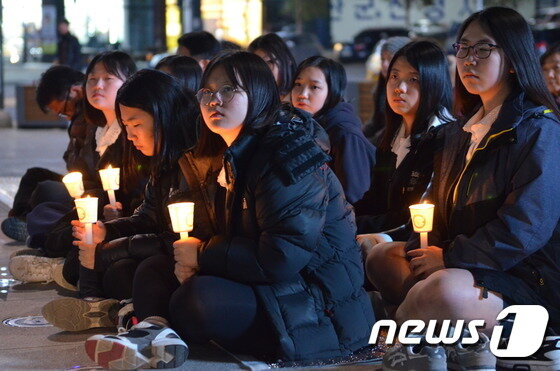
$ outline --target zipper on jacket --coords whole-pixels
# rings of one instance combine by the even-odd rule
[[[462,171],[454,188],[453,195],[453,205],[457,204],[459,186],[466,171],[468,167],[477,153],[487,148],[488,144],[497,137],[498,137],[505,133],[513,130],[513,128],[510,128],[497,133],[490,136],[483,147],[479,147],[474,150],[470,160],[466,164]],[[470,188],[470,181],[467,191],[468,192]],[[471,179],[472,182],[472,176]]]

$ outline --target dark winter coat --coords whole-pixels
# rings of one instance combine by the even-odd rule
[[[504,103],[496,120],[473,154],[472,159],[466,164],[465,156],[470,142],[470,134],[464,131],[460,122],[447,125],[441,132],[444,149],[435,158],[431,198],[435,203],[434,231],[430,235],[430,245],[442,246],[445,266],[451,268],[482,268],[506,272],[523,280],[538,293],[556,307],[560,307],[560,196],[560,162],[558,156],[560,141],[560,123],[551,111],[524,98],[524,94],[513,94]]]
[[[363,288],[363,272],[360,253],[355,241],[354,215],[351,206],[346,202],[341,185],[330,168],[325,165],[329,158],[312,139],[321,130],[313,120],[304,120],[300,117],[288,115],[264,132],[242,135],[224,153],[226,177],[229,181],[226,203],[226,233],[213,237],[205,243],[199,257],[201,273],[218,276],[251,285],[263,304],[277,334],[279,346],[278,356],[291,360],[324,358],[347,355],[366,345],[374,318],[370,302]]]
[[[351,105],[345,102],[341,102],[323,115],[318,120],[321,125],[327,132],[329,137],[331,148],[330,153],[332,160],[329,164],[340,181],[347,199],[352,205],[361,199],[370,187],[372,177],[371,172],[375,164],[375,160],[376,148],[368,140],[363,133],[360,120],[355,114]]]
[[[63,34],[65,35],[60,35],[57,44],[57,57],[59,65],[65,65],[70,67],[76,70],[81,70],[83,66],[81,50],[81,46],[77,38],[73,35],[69,33]]]
[[[406,227],[391,235],[394,239],[406,240],[412,231],[407,224],[410,218],[409,206],[418,203],[425,192],[431,178],[433,170],[433,158],[436,147],[435,139],[438,131],[443,128],[444,124],[430,129],[412,141],[410,151],[405,157],[397,169],[396,164],[396,154],[390,151],[377,151],[377,158],[376,165],[373,171],[373,181],[370,189],[359,203],[355,205],[358,234],[365,233],[377,233],[394,229],[406,225]]]

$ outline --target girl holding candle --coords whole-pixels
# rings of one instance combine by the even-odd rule
[[[439,46],[432,41],[418,40],[409,43],[396,52],[388,67],[385,109],[387,119],[386,128],[379,144],[372,185],[365,197],[355,206],[357,217],[358,233],[376,233],[395,229],[405,225],[410,219],[409,206],[419,202],[432,176],[436,133],[444,126],[440,124],[451,121],[451,82],[449,76],[447,58]],[[375,235],[362,235],[358,237],[366,253],[381,236]],[[412,229],[408,226],[391,233],[392,239],[399,240],[408,238]]]
[[[185,94],[180,85],[175,79],[165,73],[153,70],[142,70],[130,77],[119,90],[116,99],[116,116],[127,134],[128,139],[137,149],[150,158],[151,177],[147,187],[144,204],[130,217],[115,219],[107,223],[99,222],[94,226],[94,241],[98,246],[90,246],[82,242],[84,235],[84,224],[76,220],[72,221],[75,231],[74,236],[79,240],[73,243],[81,248],[80,263],[85,269],[79,269],[80,295],[84,297],[97,298],[127,299],[132,296],[132,281],[136,267],[141,260],[152,255],[170,253],[174,235],[169,232],[166,207],[167,199],[161,199],[160,189],[164,189],[167,197],[173,188],[177,197],[181,197],[180,172],[176,163],[184,151],[194,145],[196,134],[196,121],[199,115],[198,104],[193,94]],[[113,320],[107,312],[110,304],[115,305],[117,300],[104,300],[104,320],[100,323],[83,314],[99,307],[100,300],[82,300],[71,298],[52,301],[43,310],[45,317],[53,324],[66,330],[75,331],[94,327],[114,325]],[[127,166],[133,168],[139,165],[130,161]],[[109,230],[103,238],[99,238],[100,232]]]
[[[197,94],[204,122],[198,144],[178,161],[195,205],[194,229],[188,238],[174,242],[173,256],[152,256],[141,263],[135,276],[133,299],[136,314],[142,321],[130,331],[116,336],[93,335],[86,343],[86,352],[104,367],[109,362],[122,361],[137,366],[145,365],[149,358],[161,368],[165,364],[154,353],[164,352],[175,357],[166,367],[177,366],[186,359],[186,346],[180,347],[169,326],[176,330],[186,342],[203,343],[211,339],[232,350],[293,360],[308,360],[348,355],[366,345],[374,318],[369,300],[362,289],[363,277],[359,253],[354,237],[353,213],[343,196],[340,184],[326,163],[328,157],[313,138],[325,137],[321,127],[300,112],[279,110],[279,99],[273,76],[262,58],[247,52],[231,52],[215,58],[206,68],[202,81],[203,88]],[[98,357],[106,346],[123,350],[106,359]],[[166,339],[173,346],[165,347]]]
[[[134,62],[128,54],[120,51],[98,53],[87,67],[83,87],[86,98],[84,102],[84,117],[90,125],[86,134],[80,160],[87,165],[81,166],[77,161],[76,166],[80,168],[100,169],[105,168],[110,164],[114,167],[121,167],[127,160],[122,158],[126,141],[116,120],[114,102],[117,90],[136,69]],[[73,237],[69,223],[72,219],[76,219],[76,212],[71,209],[72,204],[64,205],[49,203],[42,203],[35,208],[29,218],[29,225],[37,224],[46,230],[38,243],[45,257],[34,257],[27,255],[17,256],[11,259],[10,264],[17,279],[26,282],[51,281],[56,278],[63,286],[69,287],[68,283],[75,284],[77,280],[78,259],[78,251],[72,248]],[[141,201],[144,181],[146,177],[145,166],[133,168],[121,175],[121,188],[116,195],[120,201],[117,208],[106,204],[107,196],[102,190],[99,174],[90,174],[82,171],[84,186],[86,195],[99,196],[103,202],[98,203],[106,220],[121,214],[129,215]],[[74,269],[64,270],[64,274],[60,274],[59,257],[67,257],[76,264]],[[60,187],[65,188],[61,182]]]
[[[456,112],[463,116],[462,120],[445,126],[440,132],[443,148],[436,156],[430,199],[436,206],[433,230],[429,236],[430,247],[417,250],[417,240],[410,242],[406,249],[385,250],[387,254],[401,257],[400,273],[392,273],[379,262],[375,276],[403,283],[402,302],[395,313],[398,323],[412,318],[423,320],[462,320],[483,319],[486,325],[484,332],[491,332],[499,312],[506,306],[517,304],[541,305],[548,310],[551,334],[560,330],[560,262],[557,249],[560,242],[560,164],[557,153],[560,140],[560,126],[558,109],[543,80],[530,27],[520,14],[510,8],[492,7],[471,15],[460,28],[455,46],[457,59],[456,98]],[[541,350],[526,359],[499,359],[498,365],[507,368],[522,367],[560,369],[558,336],[546,336]],[[480,342],[471,348],[465,347],[459,352],[448,353],[447,365],[496,367],[495,358],[490,352],[487,338],[481,334]],[[386,353],[385,360],[389,364],[399,354],[413,352],[411,346],[397,346]],[[440,357],[437,365],[435,359],[427,356],[420,362],[445,367],[445,357]],[[408,360],[399,365],[404,369],[412,368]],[[440,347],[430,352],[446,355]],[[415,363],[413,368],[426,369],[419,363]],[[508,337],[507,324],[502,335]]]
[[[342,184],[346,198],[352,205],[358,202],[370,187],[372,178],[371,172],[375,164],[375,148],[363,134],[360,120],[354,113],[351,104],[343,101],[346,87],[346,73],[343,66],[331,59],[315,56],[304,60],[297,69],[291,92],[292,106],[309,112],[320,124],[326,131],[329,137],[331,147],[330,154],[332,160],[329,164]]]
[[[275,79],[279,92],[281,100],[288,102],[290,101],[290,94],[291,86],[297,65],[293,56],[287,45],[281,37],[274,33],[270,33],[258,37],[251,42],[248,47],[248,51],[257,55],[265,61],[271,70]]]

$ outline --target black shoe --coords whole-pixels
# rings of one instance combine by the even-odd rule
[[[498,358],[497,365],[502,368],[515,370],[546,371],[560,370],[560,336],[546,336],[540,348],[531,356],[523,358]]]

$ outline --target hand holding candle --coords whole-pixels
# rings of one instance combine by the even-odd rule
[[[193,231],[194,211],[194,202],[181,202],[179,203],[169,204],[168,207],[172,224],[173,231],[180,234],[181,240],[188,238],[188,232]]]
[[[91,197],[87,196],[89,197],[75,199],[76,208],[79,220],[85,224],[86,234],[85,241],[88,245],[93,243],[93,239],[92,224],[97,222],[98,197]]]
[[[120,168],[114,168],[110,165],[105,169],[98,170],[101,178],[103,189],[108,192],[109,199],[110,203],[113,207],[116,207],[116,200],[114,191],[119,189]]]
[[[82,174],[79,172],[71,172],[64,176],[62,180],[66,187],[71,197],[76,199],[82,196],[84,192],[84,188],[82,178]]]
[[[409,206],[411,214],[411,218],[414,230],[416,233],[420,233],[421,248],[426,248],[428,245],[428,232],[431,232],[433,227],[433,215],[435,206],[433,204],[423,203]]]

